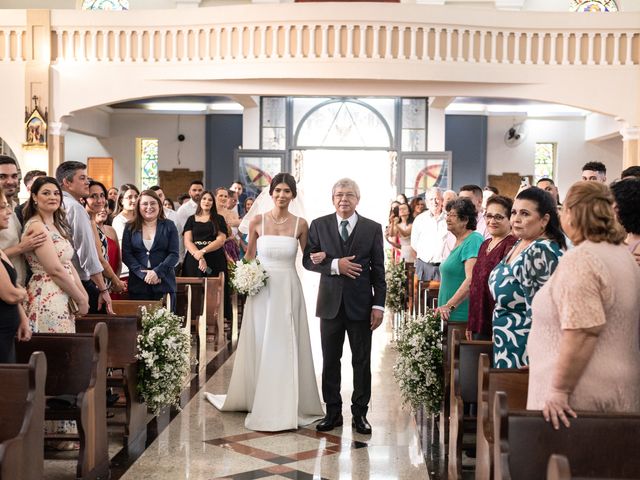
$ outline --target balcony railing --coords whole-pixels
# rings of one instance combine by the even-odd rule
[[[276,5],[254,5],[205,8],[183,14],[184,10],[166,11],[100,12],[52,11],[51,56],[53,62],[100,63],[134,63],[138,64],[312,61],[316,60],[375,62],[467,63],[550,66],[554,65],[627,66],[640,64],[640,15],[635,13],[602,15],[477,11],[414,5],[363,4],[343,6],[336,4],[280,4]],[[25,26],[0,26],[0,60],[4,62],[23,61],[25,57]]]

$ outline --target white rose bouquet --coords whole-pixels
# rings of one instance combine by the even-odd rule
[[[148,408],[157,414],[163,407],[171,405],[179,406],[179,396],[189,374],[190,366],[189,360],[190,344],[190,335],[182,328],[183,318],[176,315],[165,308],[159,308],[148,313],[146,307],[142,307],[142,331],[137,340],[138,346],[138,392],[147,404]]]
[[[235,263],[231,273],[231,283],[233,287],[238,293],[249,296],[253,296],[257,294],[266,283],[268,276],[265,270],[258,260],[249,260],[243,259]]]
[[[394,376],[400,388],[404,403],[409,405],[414,411],[423,406],[425,413],[435,413],[439,411],[443,395],[443,362],[441,320],[439,314],[434,310],[429,309],[426,313],[419,315],[408,315],[397,340],[398,357],[394,369]]]

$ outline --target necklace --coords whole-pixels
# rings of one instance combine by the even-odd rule
[[[270,212],[270,215],[276,225],[281,225],[288,221],[289,217],[288,216],[283,219],[285,220],[277,220],[273,213],[274,212]]]

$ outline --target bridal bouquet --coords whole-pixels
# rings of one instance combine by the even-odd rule
[[[435,413],[439,410],[443,395],[443,360],[441,322],[439,314],[434,310],[429,309],[426,313],[418,315],[407,315],[404,325],[397,340],[398,357],[393,370],[394,376],[400,388],[404,403],[409,405],[414,411],[423,406],[425,413]]]
[[[237,261],[231,273],[231,283],[233,287],[238,293],[249,296],[256,295],[266,283],[268,276],[265,270],[257,259],[251,260],[242,259],[241,261]]]
[[[179,406],[179,396],[190,369],[190,336],[182,327],[183,318],[176,315],[165,308],[159,308],[149,312],[146,307],[142,307],[142,331],[137,340],[138,346],[138,392],[147,404],[148,408],[157,413],[164,407],[170,405]]]

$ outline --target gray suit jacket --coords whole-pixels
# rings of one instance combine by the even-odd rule
[[[316,310],[316,316],[325,319],[331,319],[337,316],[343,302],[348,320],[361,321],[369,321],[372,305],[384,306],[386,290],[382,228],[380,224],[359,215],[356,225],[350,236],[350,244],[346,249],[338,231],[336,214],[333,213],[313,220],[309,228],[309,236],[303,258],[303,265],[307,269],[321,274]],[[332,259],[355,255],[353,262],[359,263],[363,268],[361,275],[354,280],[343,275],[331,275]],[[324,251],[327,256],[321,264],[315,265],[310,258],[310,253]]]

